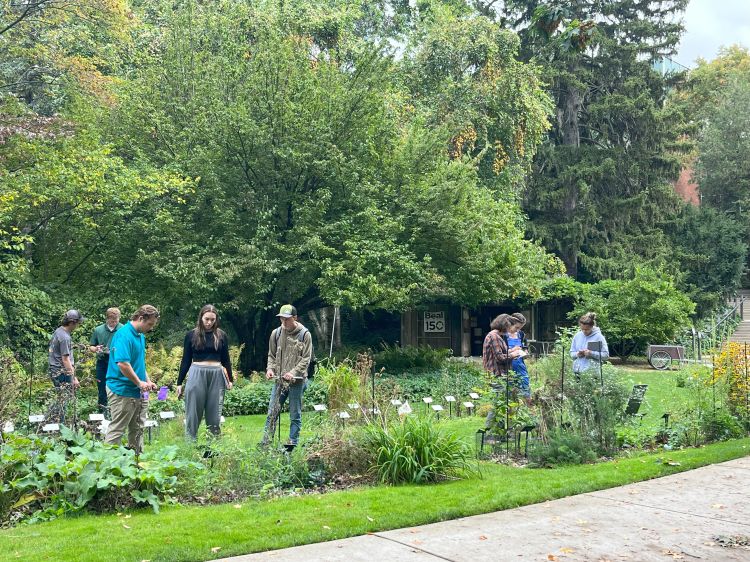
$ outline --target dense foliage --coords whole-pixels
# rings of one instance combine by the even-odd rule
[[[582,292],[571,315],[574,319],[588,311],[597,312],[597,322],[605,334],[612,354],[625,358],[634,353],[644,353],[649,343],[670,342],[684,329],[690,326],[690,315],[694,310],[694,305],[689,298],[679,291],[669,277],[648,269],[636,268],[633,277],[628,280],[606,280],[595,284],[582,286]]]
[[[435,425],[429,417],[416,417],[412,416],[384,427],[376,424],[367,425],[364,445],[374,458],[373,468],[380,482],[392,484],[411,483],[429,483],[452,477],[462,476],[472,472],[472,452],[468,445],[454,435]]]
[[[109,511],[129,507],[136,504],[149,504],[157,513],[161,504],[171,501],[179,479],[201,468],[199,464],[177,458],[177,447],[146,453],[137,460],[134,452],[123,447],[111,447],[63,427],[60,440],[46,437],[11,435],[0,451],[0,472],[3,482],[0,491],[0,521],[4,523],[21,521],[32,522],[53,519],[64,514],[89,508]]]

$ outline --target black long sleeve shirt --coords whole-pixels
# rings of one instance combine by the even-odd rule
[[[182,385],[192,362],[215,361],[219,362],[226,370],[229,380],[234,381],[233,376],[227,338],[223,338],[216,350],[214,343],[214,332],[205,332],[205,346],[201,349],[196,349],[193,345],[192,338],[195,330],[191,330],[186,334],[184,342],[184,349],[177,382],[178,385]]]

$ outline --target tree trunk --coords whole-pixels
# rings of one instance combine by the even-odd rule
[[[329,326],[330,324],[329,318],[331,311],[330,307],[325,307],[315,310],[311,310],[307,313],[311,326],[308,328],[314,328],[314,330],[310,330],[315,334],[316,342],[315,347],[319,350],[326,349],[330,330]]]
[[[582,96],[579,89],[571,85],[565,85],[557,112],[558,120],[558,125],[561,131],[563,144],[569,146],[580,147],[580,132],[578,119],[582,104]]]

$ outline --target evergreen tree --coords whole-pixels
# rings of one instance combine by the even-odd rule
[[[654,70],[654,62],[673,53],[682,29],[678,17],[688,0],[657,2],[626,0],[548,2],[536,0],[508,0],[498,12],[506,23],[520,32],[525,58],[542,65],[557,107],[549,139],[538,152],[523,203],[531,221],[530,232],[563,259],[569,273],[582,280],[602,279],[625,274],[633,260],[659,267],[668,261],[668,241],[659,227],[679,206],[669,182],[679,173],[679,158],[669,151],[677,133],[664,102],[671,80]]]

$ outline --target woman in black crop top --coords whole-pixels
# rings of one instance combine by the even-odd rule
[[[219,435],[224,392],[232,388],[233,376],[229,352],[228,339],[225,332],[219,328],[219,314],[213,305],[205,305],[200,311],[196,324],[196,328],[187,333],[184,342],[184,349],[177,382],[177,395],[181,397],[183,390],[182,386],[187,374],[187,382],[185,387],[186,435],[191,439],[196,439],[198,428],[205,413],[206,427],[215,435]]]

